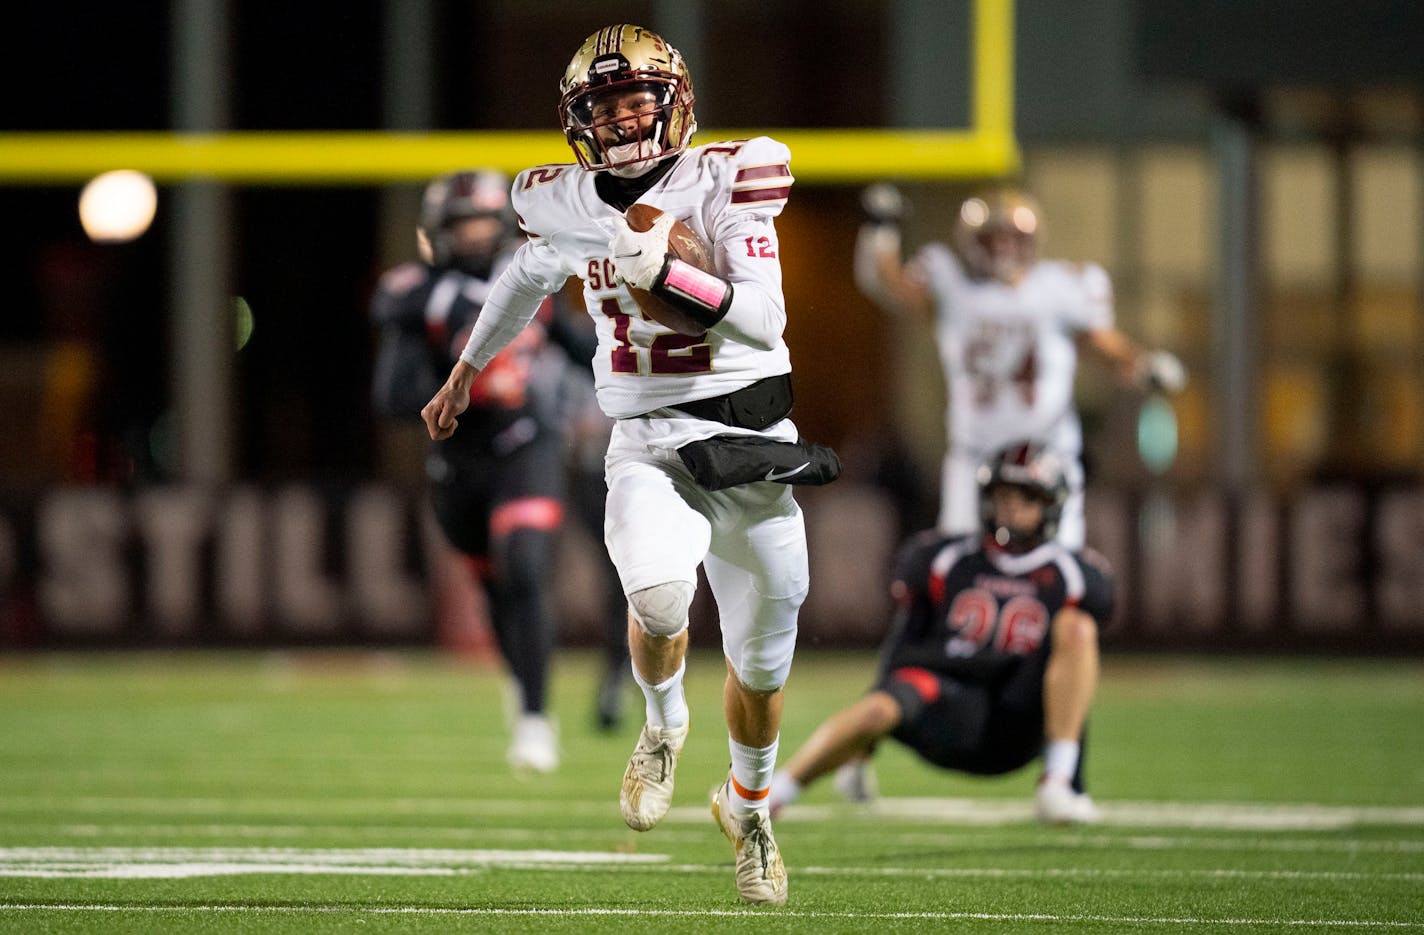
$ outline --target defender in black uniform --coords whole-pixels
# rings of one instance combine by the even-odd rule
[[[569,360],[591,360],[594,339],[554,325],[550,305],[540,311],[545,327],[533,324],[486,368],[474,385],[461,432],[432,446],[427,465],[435,515],[449,542],[466,556],[488,592],[491,624],[519,691],[522,710],[507,757],[514,768],[548,772],[558,765],[557,737],[545,713],[549,662],[558,634],[551,603],[554,537],[563,519],[566,488],[563,436],[557,422],[559,370],[567,362],[546,352],[550,335],[565,344]],[[509,179],[496,171],[459,172],[431,182],[423,197],[418,234],[423,262],[402,264],[383,274],[372,301],[372,316],[381,329],[374,381],[376,407],[390,417],[415,419],[462,351],[492,281],[508,258],[517,230],[509,196]]]
[[[899,556],[892,589],[899,610],[883,648],[876,686],[865,698],[827,719],[776,776],[771,793],[773,809],[791,802],[805,785],[855,758],[868,756],[882,736],[892,736],[935,765],[974,774],[995,775],[1017,770],[1043,754],[1045,771],[1036,796],[1037,816],[1049,823],[1092,822],[1098,814],[1083,788],[1080,741],[1098,676],[1097,626],[1112,615],[1113,586],[1099,559],[1090,553],[1071,553],[1052,540],[1068,488],[1057,456],[1037,445],[1016,444],[999,453],[979,470],[982,536],[947,538],[931,531],[909,540]]]

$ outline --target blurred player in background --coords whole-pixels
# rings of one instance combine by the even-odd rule
[[[551,772],[560,762],[555,729],[546,713],[548,669],[558,630],[552,604],[554,543],[563,517],[566,488],[563,437],[557,419],[557,391],[561,354],[548,352],[545,324],[553,324],[548,306],[541,319],[495,359],[469,387],[465,430],[457,436],[434,443],[426,463],[436,519],[449,542],[465,557],[472,574],[486,586],[491,625],[518,692],[518,710],[507,760],[517,770]],[[457,172],[433,181],[424,192],[417,235],[423,260],[400,265],[383,274],[372,300],[372,316],[381,329],[372,391],[378,410],[394,418],[418,418],[422,407],[457,358],[484,305],[493,278],[507,262],[519,236],[510,203],[508,177],[492,170]]]
[[[1069,493],[1060,456],[1038,444],[1015,444],[979,468],[976,486],[982,531],[958,538],[931,531],[909,540],[900,553],[891,589],[898,610],[884,647],[874,690],[824,722],[776,775],[770,798],[773,811],[795,800],[803,787],[847,762],[870,755],[879,739],[890,735],[936,766],[981,776],[1016,771],[1042,754],[1045,768],[1036,793],[1036,815],[1047,823],[1087,823],[1097,819],[1097,809],[1083,787],[1082,733],[1098,677],[1098,625],[1112,614],[1113,587],[1099,560],[1089,553],[1071,551],[1055,537]]]
[[[561,82],[559,112],[579,165],[548,165],[525,170],[514,181],[515,206],[529,239],[493,286],[465,351],[423,415],[433,438],[453,433],[475,379],[533,317],[541,299],[577,275],[600,341],[594,364],[597,401],[615,423],[605,467],[609,490],[605,538],[630,604],[629,638],[635,677],[645,695],[647,720],[623,777],[619,808],[631,828],[648,831],[664,817],[671,802],[677,758],[689,733],[689,714],[683,688],[690,609],[702,563],[719,611],[727,671],[723,695],[731,758],[730,774],[713,794],[713,816],[734,847],[736,885],[743,900],[784,904],[787,892],[786,870],[772,832],[766,799],[776,759],[784,683],[791,667],[800,608],[810,583],[802,512],[785,482],[829,481],[840,468],[830,450],[801,442],[791,420],[790,355],[782,336],[786,321],[775,219],[786,203],[792,182],[787,147],[766,137],[688,147],[695,128],[692,81],[681,55],[656,34],[624,23],[599,30],[578,49]],[[702,271],[669,252],[668,232],[677,219],[715,247],[716,272]],[[675,332],[644,316],[628,287],[647,290],[707,330],[693,336]],[[637,201],[667,211],[647,232],[633,232],[622,214]]]
[[[617,572],[603,546],[607,491],[603,468],[613,421],[603,414],[596,400],[591,365],[597,341],[592,322],[580,307],[574,308],[567,300],[565,291],[552,296],[556,324],[585,341],[576,366],[565,367],[560,390],[560,421],[565,427],[569,485],[569,505],[573,514],[594,539],[603,605],[586,608],[591,614],[602,614],[604,667],[595,695],[594,721],[599,730],[612,731],[621,725],[631,680],[627,633],[628,607]]]
[[[625,695],[629,693],[631,669],[627,633],[628,623],[628,605],[617,573],[603,545],[603,534],[606,518],[607,489],[603,467],[610,438],[611,421],[598,408],[590,386],[586,397],[579,397],[588,403],[569,414],[570,503],[586,529],[592,534],[597,545],[600,580],[604,602],[602,610],[604,664],[595,699],[595,723],[600,730],[611,731],[622,725],[625,707]],[[581,378],[583,371],[574,371]]]
[[[902,262],[900,226],[908,208],[899,190],[884,184],[866,189],[862,201],[870,220],[859,230],[855,258],[856,282],[867,295],[891,311],[911,310],[933,323],[949,396],[947,419],[948,450],[943,463],[938,528],[948,534],[964,534],[977,528],[976,468],[985,458],[1012,440],[1026,438],[1042,443],[1061,457],[1070,491],[1057,536],[1070,549],[1083,548],[1085,537],[1081,425],[1074,404],[1074,379],[1080,350],[1107,362],[1124,385],[1176,393],[1185,385],[1185,371],[1178,359],[1167,351],[1145,351],[1114,325],[1113,287],[1101,266],[1038,258],[1043,215],[1030,196],[1011,188],[995,188],[971,196],[961,204],[953,228],[953,248],[938,242],[927,244],[908,262]]]

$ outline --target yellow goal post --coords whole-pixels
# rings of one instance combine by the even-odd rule
[[[543,130],[407,133],[364,131],[175,133],[171,132],[58,132],[0,133],[0,183],[66,184],[119,168],[139,170],[162,183],[204,178],[234,184],[315,185],[418,182],[477,162],[512,174],[533,165],[569,162],[570,152],[558,134]],[[1020,158],[1013,124],[1013,0],[972,0],[972,84],[969,126],[963,129],[777,129],[715,128],[698,132],[701,142],[768,134],[787,144],[794,154],[796,177],[806,183],[855,183],[890,178],[921,181],[1002,176],[1018,171]]]

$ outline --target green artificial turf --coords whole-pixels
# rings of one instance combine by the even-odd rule
[[[704,804],[729,759],[720,711],[721,657],[699,652],[688,662],[692,733],[680,764],[674,811],[655,831],[638,835],[623,826],[616,807],[620,774],[641,722],[641,705],[630,695],[628,721],[611,735],[592,728],[595,656],[564,652],[552,678],[564,760],[557,775],[516,778],[505,765],[504,689],[498,670],[433,653],[31,655],[0,660],[0,932],[722,932],[1177,932],[1424,931],[1424,665],[1416,661],[1108,658],[1089,733],[1088,779],[1107,820],[1087,829],[1042,828],[1027,818],[1036,768],[996,780],[944,774],[889,743],[876,760],[882,802],[872,808],[841,803],[827,782],[814,787],[776,823],[792,886],[787,908],[745,908],[734,894],[730,852]],[[874,665],[871,653],[801,653],[787,691],[782,759],[829,713],[860,695]]]

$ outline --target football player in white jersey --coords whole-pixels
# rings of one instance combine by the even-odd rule
[[[674,768],[688,733],[689,716],[682,685],[690,608],[701,563],[718,606],[727,671],[723,701],[731,754],[731,773],[713,793],[712,814],[736,851],[736,888],[751,903],[785,903],[786,872],[772,832],[766,799],[777,755],[783,687],[792,662],[798,613],[809,585],[804,520],[787,482],[826,482],[840,469],[830,450],[801,442],[790,419],[790,364],[775,224],[792,186],[787,146],[765,137],[688,147],[695,128],[692,81],[680,54],[656,33],[622,23],[602,29],[584,42],[562,77],[559,113],[578,164],[536,166],[519,174],[513,185],[514,205],[529,239],[493,286],[460,361],[423,413],[432,438],[453,433],[475,375],[532,317],[541,299],[577,276],[600,339],[594,365],[598,404],[616,421],[605,464],[609,490],[604,537],[630,605],[629,639],[635,678],[645,694],[647,721],[624,774],[619,806],[630,827],[648,831],[665,815],[672,799]],[[671,219],[679,219],[714,247],[716,273],[705,273],[668,252]],[[628,287],[650,291],[706,328],[700,335],[679,334],[643,316]],[[646,232],[633,232],[622,213],[636,202],[656,206],[666,214]]]
[[[1111,282],[1101,266],[1037,258],[1043,215],[1030,196],[1011,188],[994,188],[971,196],[961,204],[953,231],[953,248],[937,241],[924,246],[907,262],[902,262],[900,224],[906,209],[902,194],[886,184],[868,187],[862,201],[871,220],[862,227],[856,244],[855,275],[861,290],[891,311],[915,311],[932,321],[949,394],[947,421],[948,448],[943,467],[939,529],[950,535],[974,531],[977,521],[975,466],[1013,439],[1028,438],[1055,450],[1065,465],[1070,491],[1057,538],[1069,549],[1082,549],[1085,537],[1081,427],[1073,401],[1074,380],[1080,349],[1104,360],[1127,385],[1180,392],[1186,373],[1176,357],[1165,351],[1146,351],[1115,326]]]

